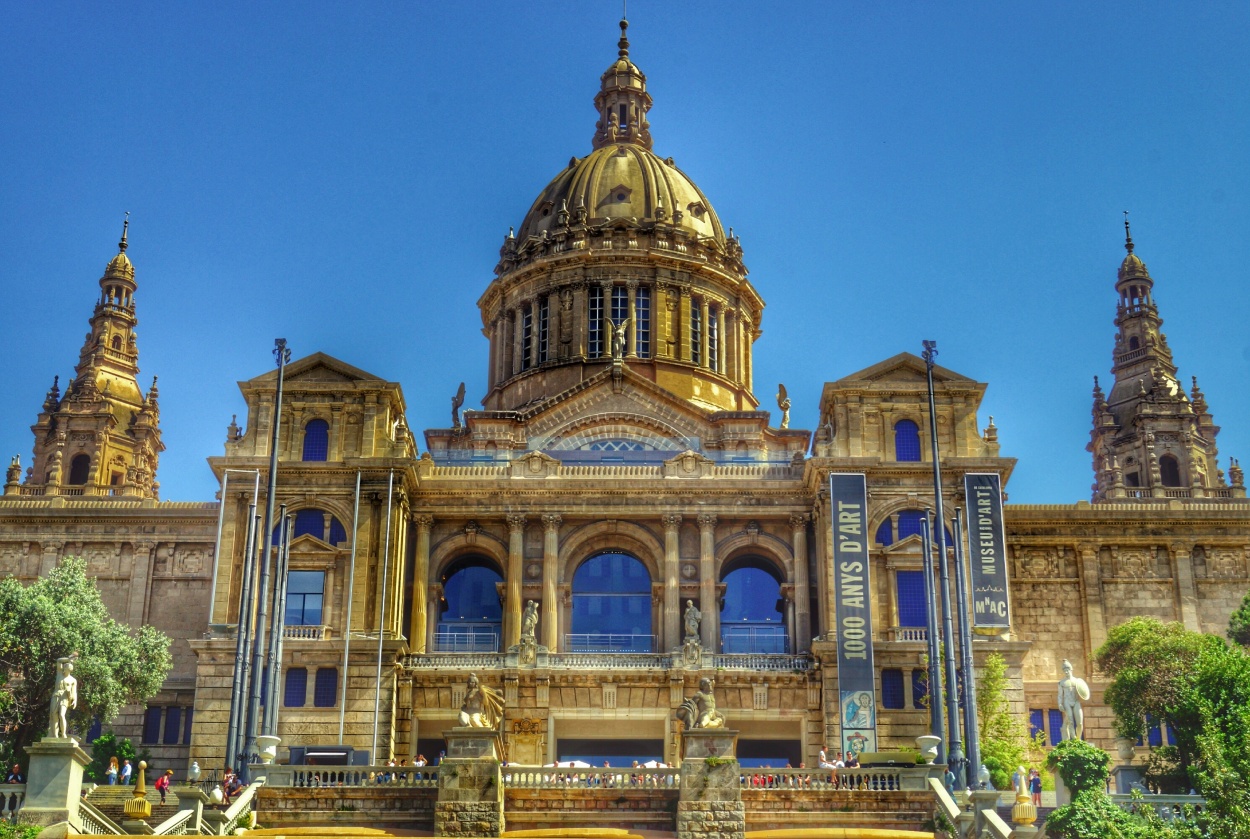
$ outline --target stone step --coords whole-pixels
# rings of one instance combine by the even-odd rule
[[[98,786],[88,795],[87,800],[115,823],[119,824],[127,818],[124,812],[125,803],[134,797],[134,786]],[[159,793],[148,785],[145,798],[152,806],[152,816],[145,820],[149,825],[155,827],[177,814],[180,810],[179,801],[172,789],[167,793],[165,805],[161,805]]]

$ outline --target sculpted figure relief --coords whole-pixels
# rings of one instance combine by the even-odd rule
[[[476,674],[470,674],[467,689],[459,715],[459,723],[463,727],[498,729],[503,715],[503,700],[501,695],[492,689],[481,685]]]
[[[675,713],[676,718],[682,721],[688,729],[722,728],[726,725],[725,717],[717,710],[715,698],[713,692],[713,683],[711,679],[705,677],[700,680],[698,692],[684,702]]]
[[[530,600],[526,603],[522,619],[521,632],[522,639],[534,639],[538,620],[538,605],[536,601]]]
[[[77,707],[77,679],[72,675],[73,667],[73,658],[63,657],[58,659],[58,672],[51,701],[48,737],[57,738],[68,738],[67,711]]]
[[[695,607],[692,600],[688,600],[686,609],[683,616],[685,635],[685,639],[699,639],[699,629],[702,615],[699,609]]]
[[[632,318],[626,318],[618,325],[613,325],[612,330],[612,357],[618,360],[624,358],[627,342],[627,331]]]
[[[1090,691],[1087,683],[1082,679],[1073,675],[1073,666],[1066,658],[1061,665],[1065,677],[1058,683],[1058,703],[1063,716],[1063,723],[1061,731],[1061,740],[1083,739],[1083,711],[1081,702],[1090,700]]]

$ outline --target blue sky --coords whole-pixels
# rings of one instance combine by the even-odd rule
[[[1250,454],[1245,238],[1250,226],[1250,3],[709,3],[632,0],[631,56],[648,75],[656,153],[674,157],[741,237],[752,279],[768,304],[755,350],[757,396],[771,409],[777,381],[788,385],[796,427],[815,427],[821,385],[936,338],[942,364],[989,384],[980,424],[994,414],[1005,454],[1021,459],[1008,488],[1012,502],[1065,503],[1088,497],[1091,376],[1109,377],[1117,267],[1123,255],[1122,210],[1130,209],[1137,252],[1148,264],[1182,381],[1196,373],[1220,425],[1220,461]],[[598,76],[616,55],[618,2],[282,4],[8,3],[2,8],[8,36],[0,58],[0,230],[5,246],[9,379],[0,408],[0,454],[31,460],[31,426],[53,375],[71,376],[104,266],[114,253],[123,211],[131,211],[143,384],[159,374],[165,451],[159,473],[165,499],[210,499],[215,487],[204,458],[220,453],[231,414],[244,412],[235,383],[270,369],[273,338],[286,336],[296,357],[321,350],[403,385],[413,429],[448,425],[449,398],[465,379],[471,407],[484,395],[487,348],[475,302],[490,280],[503,235],[571,156],[589,152]]]

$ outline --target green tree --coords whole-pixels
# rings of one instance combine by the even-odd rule
[[[983,662],[978,680],[976,701],[982,761],[990,771],[993,784],[998,789],[1009,789],[1011,773],[1024,762],[1027,742],[1024,723],[1012,713],[1006,694],[1007,680],[1005,659],[999,653],[991,653]]]
[[[131,741],[127,738],[118,738],[112,730],[103,733],[92,742],[91,747],[92,760],[84,771],[87,779],[99,784],[107,783],[107,771],[110,758],[117,757],[119,769],[123,760],[130,760],[136,773],[139,760],[145,760],[152,766],[151,755],[146,749],[140,752],[136,751]]]
[[[77,708],[70,713],[70,728],[84,732],[92,718],[110,722],[125,704],[142,702],[158,692],[172,664],[167,636],[148,625],[135,630],[111,619],[92,578],[87,577],[82,559],[66,557],[46,576],[26,587],[13,577],[0,581],[0,676],[6,701],[0,703],[0,727],[6,760],[23,754],[23,748],[46,733],[57,658],[76,654],[75,675],[79,681]]]
[[[1239,607],[1231,615],[1227,634],[1230,640],[1244,647],[1250,647],[1250,592],[1248,592]]]

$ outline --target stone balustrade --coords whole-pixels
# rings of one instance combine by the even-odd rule
[[[437,788],[438,767],[422,767],[377,765],[348,767],[335,766],[270,765],[255,768],[258,773],[264,773],[266,787],[289,788],[369,787],[374,786]]]
[[[680,656],[658,653],[552,653],[540,657],[539,666],[550,670],[601,670],[610,671],[626,669],[679,670],[687,669]],[[786,654],[744,654],[704,655],[703,662],[718,670],[804,673],[815,669],[815,660],[806,655]],[[401,665],[408,670],[448,670],[487,671],[506,668],[508,656],[497,653],[433,653],[426,655],[409,655],[401,658]]]
[[[741,781],[743,789],[760,789],[867,790],[881,792],[923,789],[929,773],[928,766],[912,767],[815,769],[804,769],[743,767]]]
[[[613,768],[535,767],[507,766],[502,769],[505,789],[557,789],[580,788],[613,789],[677,789],[680,782],[679,770],[672,768]]]
[[[0,784],[0,820],[14,822],[24,803],[26,795],[26,784]]]

